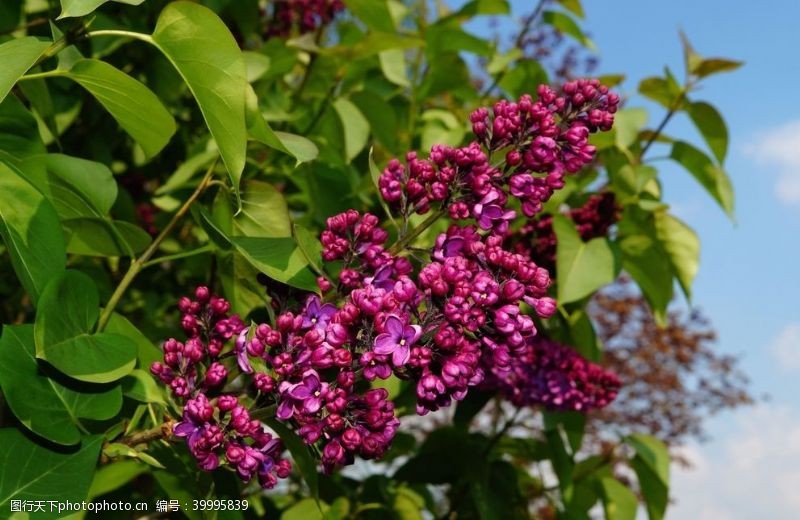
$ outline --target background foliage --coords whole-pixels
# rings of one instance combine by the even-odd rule
[[[677,318],[668,308],[677,288],[689,300],[700,257],[700,238],[661,201],[660,158],[679,162],[733,220],[734,192],[723,167],[729,141],[723,117],[696,90],[710,76],[738,68],[739,62],[700,56],[684,37],[685,71],[659,74],[640,82],[637,92],[665,108],[654,121],[631,101],[617,114],[614,131],[596,136],[597,160],[547,203],[546,213],[519,234],[520,247],[554,270],[559,311],[546,327],[548,335],[617,370],[626,385],[616,404],[594,416],[515,409],[495,396],[472,394],[455,409],[402,430],[381,466],[363,466],[334,476],[320,476],[303,445],[286,440],[300,471],[283,487],[268,493],[237,484],[233,475],[200,473],[181,443],[145,442],[135,432],[148,431],[178,413],[146,368],[161,355],[157,344],[180,325],[175,301],[192,286],[205,283],[226,297],[241,316],[265,320],[303,291],[317,291],[318,235],[327,217],[350,208],[382,213],[374,181],[389,159],[439,143],[457,146],[470,140],[469,112],[500,98],[515,98],[547,82],[562,82],[593,66],[591,39],[580,29],[583,13],[579,0],[542,1],[526,15],[517,34],[490,39],[464,29],[474,17],[511,15],[505,0],[472,0],[454,11],[442,3],[390,0],[347,0],[335,19],[317,18],[311,24],[283,23],[277,2],[209,0],[199,2],[68,0],[15,0],[0,6],[0,234],[2,238],[0,373],[0,515],[10,514],[10,500],[39,498],[140,500],[247,497],[254,512],[287,518],[516,518],[529,516],[583,518],[600,509],[608,519],[634,518],[641,502],[651,519],[662,519],[668,503],[670,446],[701,431],[695,404],[713,410],[750,401],[732,360],[718,358],[705,346],[709,333]],[[584,232],[579,212],[595,194],[613,194],[615,208],[605,229]],[[669,136],[668,123],[677,112],[687,113],[700,137]],[[390,379],[390,394],[402,405],[403,387]],[[624,272],[632,280],[603,291]],[[604,84],[620,84],[623,76],[605,76]],[[418,241],[430,242],[436,225]]]

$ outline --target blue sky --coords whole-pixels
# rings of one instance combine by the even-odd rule
[[[675,470],[673,491],[677,502],[667,518],[710,520],[734,520],[755,518],[788,519],[800,515],[800,351],[800,272],[800,103],[795,102],[800,76],[797,53],[800,48],[800,3],[796,0],[771,0],[765,8],[753,2],[722,0],[673,0],[667,3],[636,0],[584,0],[587,30],[597,46],[601,61],[599,73],[626,73],[627,79],[620,89],[631,98],[629,105],[652,108],[650,125],[655,125],[663,114],[635,94],[639,79],[660,73],[666,64],[679,74],[683,69],[678,30],[684,30],[700,54],[734,58],[747,62],[738,72],[711,77],[695,97],[715,104],[727,121],[731,138],[726,166],[736,190],[736,225],[731,222],[686,172],[668,162],[659,162],[666,198],[675,212],[694,227],[702,239],[702,264],[695,283],[693,304],[701,308],[719,332],[719,350],[742,356],[742,366],[751,378],[754,395],[768,394],[771,398],[757,406],[720,416],[709,423],[710,443],[686,446],[686,453],[695,463],[694,471]],[[670,134],[702,144],[688,119],[679,117],[667,128]],[[535,0],[512,0],[517,15],[530,9]],[[471,29],[489,30],[483,21]]]

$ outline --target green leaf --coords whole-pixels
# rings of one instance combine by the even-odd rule
[[[295,240],[309,263],[316,271],[321,273],[323,271],[322,256],[323,247],[316,234],[304,227],[294,224],[293,229]]]
[[[202,169],[206,167],[219,156],[218,150],[208,150],[200,153],[189,158],[181,164],[169,178],[160,186],[156,190],[156,195],[163,195],[185,187],[190,180]]]
[[[163,388],[162,386],[158,384],[150,373],[140,369],[136,369],[122,379],[122,391],[125,396],[144,403],[154,403],[166,405],[166,401]]]
[[[624,440],[636,451],[637,455],[641,457],[645,463],[665,485],[669,485],[670,475],[670,458],[668,450],[664,442],[650,435],[640,434],[631,434]]]
[[[234,233],[241,236],[256,237],[292,237],[292,225],[287,204],[283,194],[270,184],[258,181],[248,181],[242,193],[242,208],[234,219]]]
[[[11,326],[7,324],[0,339],[0,383],[6,402],[20,422],[36,434],[57,444],[72,445],[80,443],[81,431],[80,419],[106,420],[115,416],[122,407],[122,394],[118,385],[112,388],[84,386],[76,389],[65,386],[42,373],[35,356],[34,330],[32,325]]]
[[[623,149],[627,149],[637,142],[639,133],[643,127],[647,124],[648,114],[646,110],[641,108],[634,108],[630,109],[623,109],[616,113],[614,119],[614,127],[616,134],[616,145]]]
[[[271,62],[269,57],[259,52],[245,51],[243,55],[246,67],[248,83],[253,83],[265,75],[269,71]]]
[[[102,442],[102,436],[95,436],[86,438],[78,451],[67,453],[55,452],[42,447],[28,439],[17,429],[1,429],[0,434],[0,517],[6,518],[10,517],[11,500],[37,501],[45,498],[62,502],[80,502],[86,499],[97,462]],[[45,512],[35,514],[36,519],[54,519],[60,516],[57,510],[51,511],[45,507]]]
[[[432,431],[426,438],[415,456],[411,458],[395,472],[392,479],[415,483],[429,483],[436,484],[453,483],[462,478],[468,478],[474,476],[485,468],[485,459],[475,457],[475,453],[482,453],[486,450],[488,439],[480,434],[469,434],[466,430],[453,427],[444,427]]]
[[[691,72],[700,78],[704,78],[713,74],[732,71],[741,67],[744,63],[740,61],[731,60],[722,58],[706,58],[699,61],[693,68]]]
[[[473,390],[462,400],[458,402],[453,419],[454,426],[464,429],[468,429],[475,416],[483,409],[493,396],[492,392]]]
[[[386,0],[345,0],[346,8],[367,25],[367,27],[373,30],[390,33],[395,32],[395,24],[388,6]]]
[[[63,271],[66,265],[66,248],[57,213],[43,195],[10,168],[0,161],[0,233],[8,250],[14,269],[24,288],[30,295],[34,302],[38,301],[40,295],[49,281]]]
[[[471,0],[465,4],[456,14],[457,17],[472,17],[478,15],[506,15],[511,13],[511,7],[508,0]]]
[[[112,173],[105,164],[60,154],[46,154],[27,158],[20,165],[27,178],[52,202],[61,219],[88,217],[103,217],[108,214],[117,197],[118,191],[117,185]]]
[[[175,121],[155,94],[143,84],[107,63],[97,60],[87,60],[77,61],[64,75],[78,83],[93,95],[104,108],[115,118],[122,128],[138,142],[148,157],[153,157],[164,148],[176,130]]]
[[[88,256],[115,257],[131,256],[146,249],[151,242],[151,236],[141,228],[133,224],[123,221],[114,221],[104,218],[87,217],[70,219],[63,222],[67,238],[67,249],[69,253]]]
[[[232,237],[231,241],[235,247],[252,265],[271,278],[288,285],[311,292],[318,292],[315,274],[308,267],[308,263],[303,252],[297,245],[294,238]]]
[[[248,84],[247,91],[247,105],[246,109],[247,121],[247,128],[250,136],[257,141],[277,150],[292,156],[296,159],[298,165],[302,163],[312,161],[318,157],[319,151],[315,144],[307,138],[294,134],[274,131],[268,124],[261,113],[256,95],[252,88]]]
[[[64,19],[62,18],[83,16],[92,12],[102,5],[108,2],[110,0],[61,0],[62,11],[58,19]],[[145,0],[113,0],[116,2],[131,5],[141,5]]]
[[[106,326],[105,331],[125,336],[137,345],[138,355],[138,362],[140,367],[149,368],[152,362],[163,360],[163,354],[160,348],[158,348],[137,328],[126,318],[117,312],[113,313]]]
[[[733,218],[734,206],[734,199],[733,188],[727,174],[719,166],[715,165],[707,155],[690,144],[680,141],[674,143],[672,149],[670,157],[684,167],[713,197],[730,217]]]
[[[15,166],[21,159],[33,155],[45,153],[46,149],[41,139],[36,119],[24,106],[16,96],[8,96],[0,105],[0,160],[4,160]]]
[[[50,46],[51,42],[43,41],[31,36],[10,40],[0,45],[0,61],[3,65],[0,75],[0,102],[4,100],[15,84],[39,59]]]
[[[330,510],[326,503],[319,503],[315,500],[311,498],[304,498],[294,503],[281,514],[280,519],[283,520],[327,520],[326,513]]]
[[[699,268],[700,258],[700,241],[696,233],[687,225],[677,218],[664,212],[657,212],[655,216],[655,231],[663,249],[666,253],[672,266],[673,271],[680,284],[685,295],[690,299],[692,283]]]
[[[384,51],[379,54],[379,60],[382,72],[389,81],[401,87],[410,87],[410,82],[408,76],[407,66],[403,50],[397,49]]]
[[[345,147],[345,157],[348,163],[354,159],[364,148],[368,141],[370,130],[369,123],[359,109],[349,100],[345,98],[339,98],[333,104],[335,110],[338,115],[341,122],[344,137]]]
[[[613,281],[618,271],[616,258],[608,240],[604,238],[596,238],[585,243],[578,234],[573,223],[562,215],[555,215],[553,219],[553,228],[556,234],[558,242],[557,251],[557,263],[558,301],[562,304],[578,300],[589,295],[601,287]]]
[[[724,162],[726,156],[728,145],[728,129],[722,117],[719,113],[711,104],[704,102],[693,102],[688,105],[687,112],[693,122],[720,164]]]
[[[123,460],[101,466],[96,472],[88,493],[88,499],[96,498],[111,492],[121,487],[129,482],[136,477],[148,471],[147,466],[135,460]]]
[[[376,93],[368,90],[352,93],[350,99],[358,108],[367,120],[373,136],[386,148],[393,151],[397,147],[398,133],[398,124],[395,110],[393,105],[388,102]]]
[[[656,319],[660,323],[665,323],[666,317],[666,309],[672,299],[673,293],[672,268],[668,254],[662,248],[661,242],[656,235],[651,215],[642,211],[637,211],[632,208],[624,212],[624,218],[618,223],[619,243],[623,258],[623,268],[636,282],[650,305]]]
[[[99,315],[99,296],[94,282],[87,276],[76,271],[66,271],[49,282],[42,295],[35,322],[36,357],[46,361],[65,374],[81,381],[96,383],[105,383],[117,380],[130,372],[135,364],[137,349],[136,344],[125,336],[106,332],[92,335],[91,331]]]
[[[196,100],[228,170],[236,193],[246,159],[247,130],[245,112],[247,80],[245,63],[237,43],[225,25],[213,11],[200,5],[184,1],[170,2],[160,14],[152,40],[180,73]]]
[[[647,509],[650,520],[661,520],[664,516],[669,500],[669,455],[666,445],[661,441],[651,436],[638,434],[626,437],[626,441],[636,452],[636,456],[632,459],[631,464],[637,475],[641,492],[647,505]]]
[[[0,32],[4,33],[13,31],[19,25],[23,12],[23,0],[7,0],[0,3]]]
[[[523,60],[518,62],[506,73],[498,84],[505,92],[514,97],[518,97],[529,91],[532,84],[540,84],[548,82],[548,78],[547,73],[538,61],[534,60]]]
[[[565,8],[580,18],[585,18],[585,13],[580,0],[558,0],[559,3]]]
[[[470,75],[469,70],[464,61],[458,53],[442,53],[437,58],[437,66],[429,68],[420,88],[419,95],[425,97],[433,97],[443,93],[470,86]]]
[[[644,96],[657,102],[667,109],[675,107],[678,100],[683,94],[681,86],[675,81],[670,74],[666,78],[656,77],[651,77],[643,79],[639,85],[639,92]]]
[[[309,489],[312,497],[316,500],[319,496],[319,476],[317,470],[317,464],[308,447],[298,435],[281,422],[273,418],[268,418],[264,422],[280,437],[284,444],[291,454],[294,461]]]
[[[584,46],[590,49],[594,48],[593,42],[587,37],[573,18],[563,12],[553,11],[545,11],[542,16],[543,21],[559,31],[572,37]]]
[[[425,51],[427,55],[433,59],[439,54],[445,52],[458,52],[463,51],[486,57],[491,56],[493,49],[487,40],[480,38],[468,33],[459,27],[437,24],[429,28],[426,32],[426,44]]]
[[[614,478],[607,477],[599,480],[600,491],[603,498],[604,511],[606,520],[635,520],[638,506],[638,501],[636,495],[624,485]]]

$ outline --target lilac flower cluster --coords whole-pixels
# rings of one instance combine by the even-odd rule
[[[517,231],[509,235],[507,239],[516,252],[531,257],[540,265],[547,268],[551,273],[555,272],[557,240],[552,226],[553,216],[545,213],[539,215]],[[620,209],[613,192],[604,192],[591,195],[582,206],[565,211],[565,215],[573,221],[580,236],[585,241],[600,237],[608,236],[610,229],[620,218]]]
[[[197,287],[193,300],[185,297],[180,300],[179,307],[182,313],[181,325],[188,338],[184,343],[170,338],[163,345],[164,361],[151,364],[151,372],[170,388],[175,399],[184,405],[182,419],[173,428],[173,435],[185,438],[190,451],[197,460],[200,468],[210,472],[223,464],[231,465],[243,480],[248,481],[256,475],[262,487],[272,488],[279,478],[287,477],[291,468],[288,460],[281,458],[283,447],[281,441],[265,431],[260,422],[251,418],[249,409],[234,395],[226,394],[209,397],[220,393],[228,378],[229,370],[224,364],[231,351],[225,345],[246,328],[238,315],[229,315],[230,303],[211,294],[207,287]]]
[[[267,35],[283,37],[291,35],[295,30],[300,34],[312,32],[325,25],[329,24],[340,11],[344,10],[345,6],[343,0],[274,0],[272,16],[267,25]]]
[[[323,303],[317,295],[310,296],[301,312],[296,315],[290,312],[278,315],[275,329],[267,324],[255,325],[241,332],[234,349],[240,370],[252,376],[258,394],[257,403],[277,403],[276,418],[291,424],[307,444],[316,445],[320,449],[323,468],[329,472],[338,466],[352,463],[356,455],[366,459],[378,458],[387,450],[399,425],[392,403],[385,389],[357,390],[356,385],[360,363],[355,357],[356,352],[367,349],[367,341],[361,331],[366,327],[374,328],[374,295],[361,296],[354,290],[348,301],[340,308],[330,303]]]
[[[560,96],[543,86],[535,103],[526,95],[517,103],[497,103],[492,113],[478,109],[471,118],[478,140],[461,149],[434,145],[428,160],[409,153],[406,166],[392,160],[378,180],[382,197],[400,212],[406,225],[412,213],[448,214],[452,221],[473,219],[474,224],[453,224],[436,238],[434,246],[409,258],[402,249],[420,230],[402,230],[394,247],[385,247],[389,236],[376,216],[352,210],[330,217],[321,235],[322,257],[337,276],[318,280],[322,295],[309,295],[301,309],[279,313],[273,323],[247,324],[229,313],[231,305],[200,287],[193,300],[181,299],[182,325],[189,339],[182,343],[170,338],[164,345],[164,361],[150,368],[184,405],[183,420],[174,429],[175,435],[184,437],[203,470],[227,463],[246,481],[255,475],[266,488],[289,471],[280,444],[252,417],[271,412],[318,452],[326,473],[360,458],[379,459],[390,447],[400,422],[388,392],[369,383],[393,375],[414,385],[417,413],[422,415],[463,399],[471,387],[495,385],[520,403],[579,409],[605,405],[612,397],[613,380],[600,378],[591,364],[538,341],[537,320],[551,317],[557,304],[548,294],[551,274],[523,252],[514,251],[507,240],[510,223],[517,215],[508,205],[510,196],[519,198],[524,212],[531,216],[559,185],[563,172],[574,172],[593,159],[594,150],[585,140],[591,132],[610,129],[618,99],[593,80],[566,84]],[[505,148],[505,167],[492,166],[491,155]],[[234,372],[244,376],[225,387]]]
[[[555,342],[540,336],[527,342],[508,367],[494,366],[485,387],[499,390],[513,403],[518,406],[542,405],[550,409],[566,411],[585,411],[606,406],[614,400],[621,385],[619,378],[614,374],[583,358],[572,348]]]
[[[406,166],[393,159],[379,178],[380,193],[385,200],[404,215],[429,212],[432,202],[445,204],[452,219],[474,218],[481,229],[495,233],[505,233],[517,213],[508,207],[509,196],[520,200],[522,212],[529,217],[536,215],[555,190],[564,186],[564,175],[576,172],[593,160],[596,149],[587,142],[591,133],[610,130],[620,99],[596,80],[577,80],[565,84],[559,94],[546,86],[539,86],[537,101],[525,94],[515,103],[500,100],[492,109],[480,108],[471,114],[472,129],[478,140],[461,149],[434,145],[428,159],[421,159],[414,153],[408,155]],[[493,154],[506,149],[503,164],[495,167],[490,160]]]

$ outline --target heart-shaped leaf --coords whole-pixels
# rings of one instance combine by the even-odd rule
[[[4,326],[0,347],[0,385],[7,403],[20,422],[35,433],[53,442],[64,445],[77,444],[81,439],[80,419],[106,420],[115,417],[122,405],[122,393],[119,386],[93,388],[85,384],[79,389],[67,387],[43,374],[35,356],[34,331],[32,325]]]
[[[18,430],[9,428],[0,430],[0,518],[11,518],[11,500],[41,501],[44,497],[61,502],[79,503],[86,499],[93,476],[103,438],[97,435],[84,440],[79,450],[71,453],[54,452],[39,445],[29,439]],[[45,512],[35,514],[36,519],[54,519],[60,517],[57,508],[52,511],[45,507]]]
[[[558,239],[557,258],[558,300],[561,304],[578,300],[590,294],[604,285],[613,281],[618,271],[618,263],[608,240],[604,238],[597,238],[585,243],[579,236],[573,223],[563,216],[557,214],[553,219],[553,228]]]
[[[66,271],[47,285],[42,295],[37,314],[35,326],[36,357],[49,363],[68,376],[85,382],[102,383],[114,381],[129,373],[134,368],[137,352],[137,345],[125,336],[106,332],[93,334],[92,330],[99,314],[99,296],[94,282],[87,276],[76,271]]]
[[[51,278],[64,270],[66,263],[65,243],[57,213],[45,197],[24,179],[8,166],[0,162],[0,233],[8,249],[14,269],[23,286],[36,302]]]
[[[74,17],[83,16],[89,14],[110,0],[61,0],[62,10],[59,19],[70,17]],[[145,1],[143,0],[113,0],[116,2],[131,5],[139,5]]]

